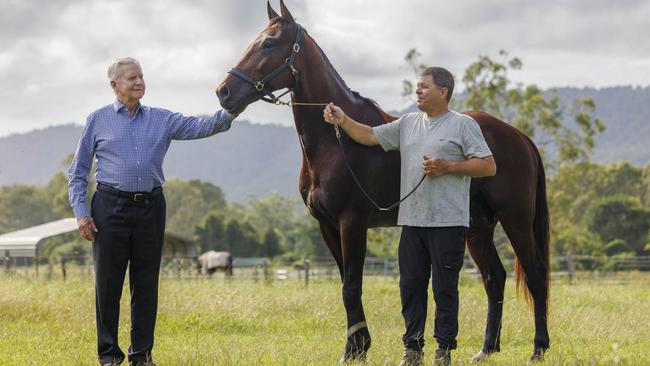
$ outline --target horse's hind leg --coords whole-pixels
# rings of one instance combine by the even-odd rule
[[[532,227],[531,220],[527,220],[525,215],[509,215],[500,219],[500,220],[507,235],[510,240],[518,260],[525,274],[526,279],[525,282],[533,300],[535,321],[534,351],[531,357],[531,361],[543,361],[544,353],[549,347],[550,343],[547,326],[548,294],[548,270],[537,252]]]
[[[490,209],[480,200],[473,200],[471,207],[472,220],[468,236],[468,249],[481,274],[484,286],[488,299],[488,309],[484,343],[480,352],[474,357],[473,361],[480,361],[487,358],[489,354],[500,351],[500,337],[505,283],[507,275],[493,242],[493,235],[496,221]]]

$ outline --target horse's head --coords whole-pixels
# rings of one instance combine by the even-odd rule
[[[297,85],[298,73],[294,67],[294,59],[299,54],[304,30],[296,22],[284,4],[281,0],[281,16],[276,13],[267,1],[267,7],[269,23],[248,47],[238,62],[236,66],[231,69],[226,77],[218,86],[216,92],[223,108],[234,114],[241,113],[248,105],[260,99],[270,102],[275,102],[276,98],[271,92],[285,88],[290,90]]]

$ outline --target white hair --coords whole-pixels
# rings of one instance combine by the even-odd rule
[[[118,76],[118,71],[120,66],[128,64],[135,64],[139,67],[140,67],[140,63],[135,59],[130,57],[126,57],[124,58],[120,58],[113,61],[108,68],[107,73],[107,75],[110,81],[114,81]]]

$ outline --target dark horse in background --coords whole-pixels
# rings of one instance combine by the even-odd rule
[[[342,295],[347,317],[348,332],[343,361],[364,359],[371,341],[362,303],[362,279],[366,250],[367,229],[371,227],[396,226],[397,211],[379,211],[364,196],[347,169],[332,126],[323,121],[322,106],[313,104],[332,102],[343,108],[351,118],[375,125],[387,123],[395,119],[381,110],[374,102],[349,89],[316,43],[293,18],[281,0],[281,17],[267,3],[269,23],[248,47],[241,58],[216,90],[223,108],[238,114],[251,103],[261,99],[272,102],[279,100],[271,93],[286,88],[291,92],[294,119],[302,152],[302,161],[299,185],[301,195],[310,212],[319,222],[321,233],[339,268],[343,284]],[[549,220],[546,198],[544,169],[538,150],[531,140],[510,125],[483,112],[467,112],[480,126],[498,167],[495,177],[471,179],[471,221],[467,244],[470,253],[480,271],[488,298],[488,313],[483,347],[474,359],[481,360],[491,353],[500,351],[500,334],[506,273],[493,242],[493,234],[496,223],[501,222],[517,257],[515,272],[518,289],[523,284],[534,307],[535,325],[533,360],[542,360],[544,351],[548,348],[547,313],[549,286]],[[346,138],[343,145],[351,166],[365,190],[382,206],[387,206],[399,200],[400,159],[398,152],[386,153],[379,147],[365,147]]]

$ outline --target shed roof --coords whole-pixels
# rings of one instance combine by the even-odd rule
[[[0,235],[0,256],[8,255],[12,257],[35,257],[39,244],[45,239],[70,232],[78,231],[78,224],[76,218],[66,218]],[[163,248],[164,255],[175,255],[192,256],[196,255],[194,246],[192,240],[186,238],[166,231],[165,236],[165,244]]]
[[[47,238],[77,230],[78,228],[77,220],[74,218],[63,219],[47,223],[0,235],[0,255],[4,255],[8,251],[10,256],[24,256],[33,257],[40,242]]]

